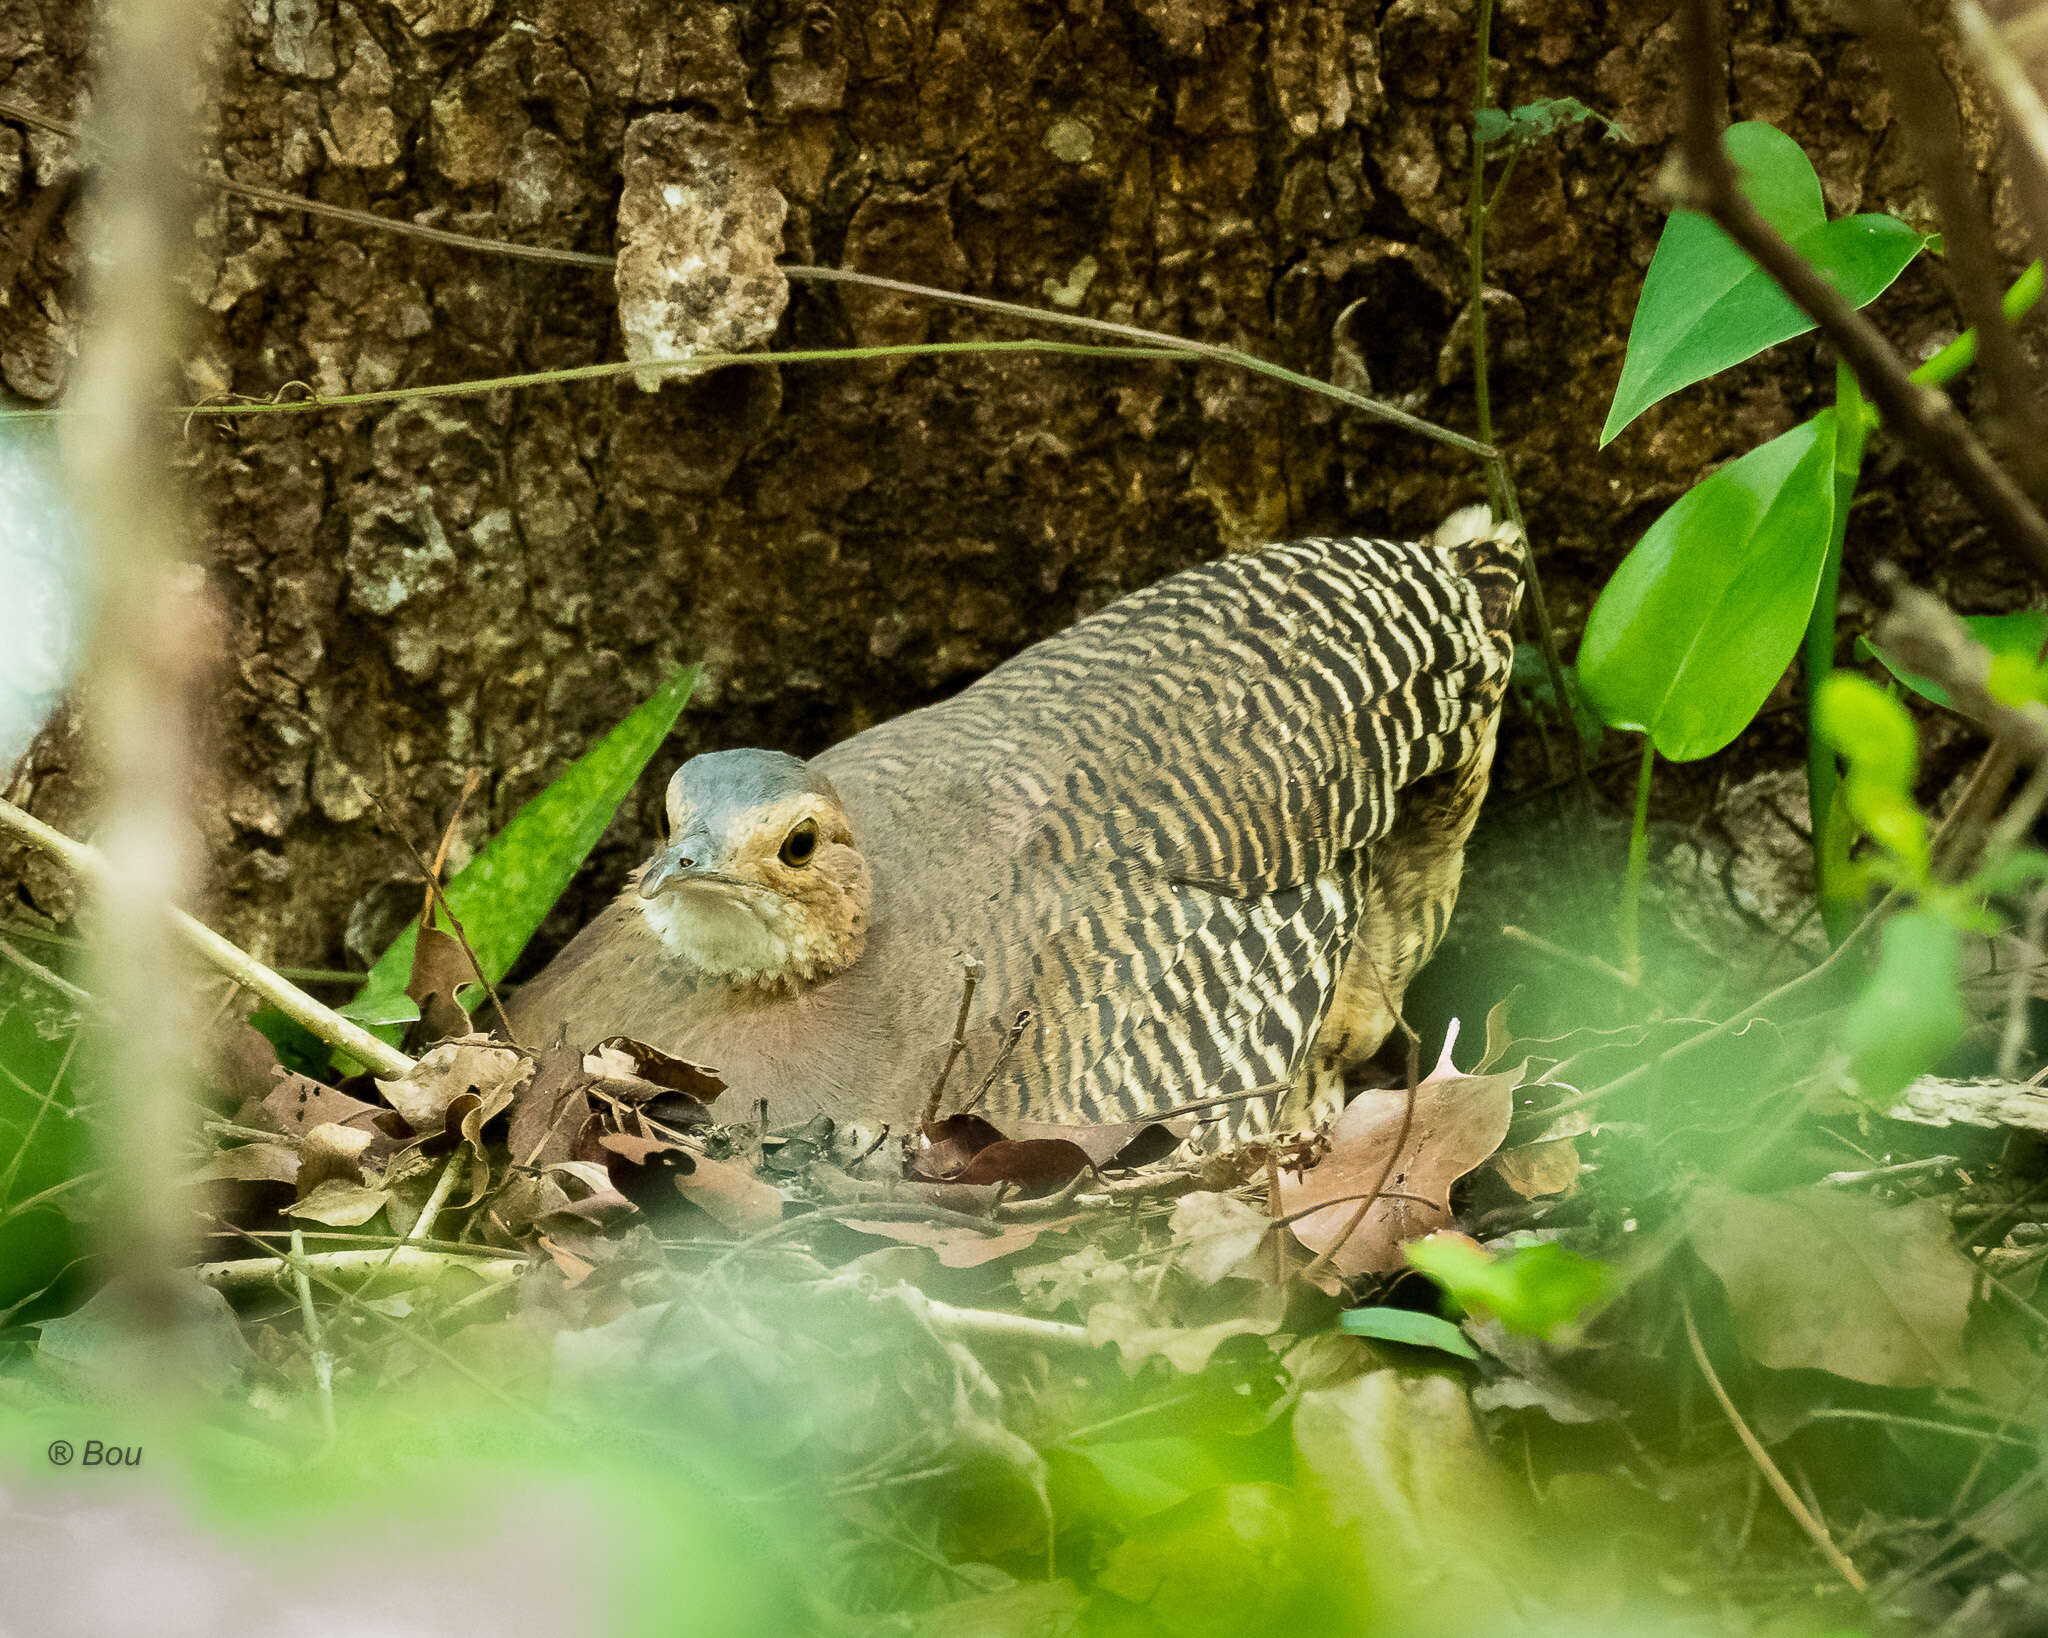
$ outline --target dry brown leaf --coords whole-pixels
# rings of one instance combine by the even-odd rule
[[[508,1148],[513,1164],[540,1166],[569,1158],[592,1112],[587,1089],[591,1078],[584,1068],[584,1055],[574,1047],[558,1046],[543,1050],[538,1056],[534,1076],[516,1093],[508,1125]]]
[[[1298,1239],[1319,1255],[1333,1247],[1330,1266],[1345,1276],[1393,1272],[1404,1265],[1399,1246],[1443,1226],[1450,1220],[1449,1193],[1452,1184],[1491,1157],[1507,1134],[1520,1069],[1486,1076],[1463,1076],[1454,1069],[1448,1043],[1441,1063],[1414,1091],[1412,1116],[1407,1113],[1409,1094],[1403,1088],[1369,1091],[1352,1100],[1331,1124],[1328,1151],[1307,1173],[1281,1172],[1280,1196],[1283,1212],[1288,1215],[1330,1202],[1289,1225]],[[1377,1188],[1380,1195],[1354,1229],[1350,1224]]]
[[[379,1119],[391,1112],[296,1073],[282,1078],[264,1098],[259,1112],[263,1122],[292,1137],[299,1137],[321,1124],[339,1124],[366,1130],[381,1129]]]
[[[644,1042],[625,1036],[612,1036],[601,1041],[585,1056],[585,1068],[592,1074],[614,1079],[641,1080],[663,1091],[679,1093],[707,1107],[725,1090],[725,1083],[712,1068],[674,1057]]]
[[[1177,1264],[1200,1284],[1211,1285],[1238,1269],[1263,1246],[1273,1227],[1270,1215],[1229,1194],[1201,1192],[1186,1195],[1176,1202],[1169,1220],[1169,1235],[1175,1244]],[[1270,1277],[1270,1258],[1264,1267]]]
[[[739,1233],[752,1233],[783,1220],[783,1195],[742,1167],[695,1156],[695,1170],[688,1175],[676,1174],[675,1186],[682,1195],[726,1227]]]
[[[326,1181],[337,1179],[357,1184],[368,1183],[379,1150],[388,1155],[391,1142],[380,1133],[328,1121],[312,1129],[302,1138],[298,1152],[299,1164],[295,1180],[302,1198]]]
[[[368,1221],[384,1208],[389,1199],[388,1191],[337,1178],[331,1178],[316,1186],[301,1199],[282,1209],[285,1215],[310,1219],[337,1228],[357,1227]]]
[[[376,1080],[376,1086],[415,1133],[438,1134],[448,1129],[449,1106],[463,1094],[474,1094],[487,1105],[498,1098],[497,1109],[504,1108],[534,1073],[534,1061],[515,1049],[480,1035],[437,1045],[420,1058],[414,1069],[402,1077]]]
[[[849,1217],[840,1219],[844,1226],[858,1232],[904,1244],[929,1247],[943,1266],[956,1269],[974,1268],[1030,1248],[1047,1225],[1030,1224],[1010,1225],[990,1234],[933,1223],[904,1222]]]
[[[1745,1196],[1712,1185],[1697,1190],[1687,1204],[1694,1249],[1723,1284],[1744,1350],[1761,1364],[1774,1369],[1812,1368],[1880,1387],[1917,1388],[1958,1385],[1964,1380],[1964,1329],[1977,1270],[1954,1242],[1945,1214],[1933,1200],[1888,1209],[1865,1196],[1817,1185],[1768,1196]]]
[[[223,1106],[259,1107],[273,1088],[281,1069],[273,1044],[244,1020],[226,1020],[214,1031],[211,1047],[212,1069],[223,1096]]]
[[[1001,1131],[979,1115],[962,1113],[924,1124],[917,1145],[906,1161],[905,1176],[928,1182],[954,1182],[982,1149],[1005,1139]]]
[[[431,1043],[469,1035],[473,1027],[469,1013],[457,999],[460,990],[481,980],[460,940],[448,931],[429,926],[418,929],[412,965],[405,993],[419,1005],[420,1017],[409,1034],[419,1041]]]
[[[1501,1151],[1494,1160],[1495,1167],[1506,1186],[1523,1199],[1575,1193],[1583,1164],[1574,1139],[1566,1137],[1537,1141]]]
[[[197,1181],[225,1181],[295,1183],[300,1169],[300,1156],[297,1148],[281,1143],[251,1143],[218,1151],[199,1172]]]
[[[1165,1121],[1149,1120],[1125,1123],[1073,1124],[1019,1121],[1010,1135],[1019,1140],[1063,1140],[1078,1146],[1094,1166],[1128,1168],[1150,1164],[1173,1153],[1196,1126],[1193,1117],[1180,1117]]]
[[[979,1150],[965,1167],[946,1181],[970,1185],[1009,1183],[1016,1185],[1020,1196],[1051,1192],[1092,1166],[1088,1156],[1080,1146],[1066,1138],[1002,1139]]]
[[[574,1289],[595,1272],[596,1265],[582,1258],[545,1234],[538,1236],[538,1243],[547,1253],[564,1276],[568,1285]]]
[[[663,1139],[627,1133],[603,1133],[596,1139],[603,1150],[619,1156],[634,1167],[643,1167],[652,1155],[672,1151],[683,1152],[680,1146]]]

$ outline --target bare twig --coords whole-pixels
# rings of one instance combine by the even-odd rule
[[[928,1126],[936,1121],[945,1087],[956,1064],[966,1047],[966,1025],[983,967],[979,960],[970,956],[963,959],[963,984],[955,1025],[945,1061],[927,1098],[922,1117],[922,1124]]]
[[[1770,225],[1739,190],[1735,172],[1720,140],[1727,60],[1718,41],[1712,0],[1684,0],[1681,60],[1684,65],[1683,167],[1678,203],[1708,215],[1775,280],[1839,350],[1888,424],[1940,467],[2010,548],[2020,554],[2040,578],[2048,582],[2048,521],[1994,459],[1944,393],[1917,383],[1874,326]]]
[[[971,1113],[979,1106],[995,1083],[1033,1019],[1032,1010],[1026,1008],[1020,1010],[998,1051],[997,1055],[974,1094],[962,1107],[961,1113]]]
[[[1837,1573],[1860,1595],[1869,1589],[1866,1580],[1834,1542],[1824,1522],[1803,1502],[1740,1414],[1712,1366],[1702,1342],[1688,1300],[1683,1300],[1683,1321],[1693,1356],[1720,1408],[1766,1482]]]
[[[15,966],[82,1009],[93,1004],[93,999],[88,992],[24,954],[3,938],[0,938],[0,958]]]
[[[274,1283],[283,1275],[301,1270],[325,1284],[339,1279],[388,1277],[413,1281],[427,1280],[457,1270],[491,1281],[515,1279],[530,1263],[530,1257],[480,1246],[454,1253],[407,1246],[310,1253],[301,1258],[267,1256],[197,1264],[192,1273],[203,1284],[223,1289],[242,1289]]]
[[[2003,32],[1992,21],[1977,0],[1954,0],[1954,10],[1963,46],[2004,104],[2004,111],[2018,139],[2019,163],[2015,166],[2018,197],[2027,217],[2037,253],[2048,253],[2048,106]]]
[[[347,1018],[342,1017],[183,911],[173,909],[169,923],[216,969],[254,992],[327,1043],[345,1051],[381,1075],[395,1078],[410,1073],[416,1062]],[[108,861],[97,849],[78,842],[1,798],[0,829],[11,830],[58,858],[107,892],[110,880]]]
[[[333,1359],[327,1349],[305,1264],[306,1255],[303,1233],[295,1228],[291,1234],[290,1261],[308,1349],[312,1360],[325,1430],[331,1439],[337,1432],[333,1390]]]
[[[2004,275],[1977,171],[1966,149],[1955,91],[1933,46],[1904,0],[1853,0],[1849,18],[1876,58],[1892,99],[1897,121],[1934,198],[1944,234],[1946,265],[1964,319],[1979,335],[1981,357],[1993,383],[2005,430],[1999,448],[2021,473],[2027,490],[2038,497],[2048,474],[2048,420],[2042,416],[2034,376],[2003,309]]]

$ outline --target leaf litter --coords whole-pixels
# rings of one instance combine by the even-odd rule
[[[1613,1475],[1573,1480],[1574,1512],[1638,1522],[1631,1484],[1672,1491],[1672,1469],[1649,1457],[1644,1364],[1669,1347],[1600,1267],[1565,1246],[1620,1250],[1602,1192],[1640,1149],[1639,1128],[1596,1111],[1544,1112],[1672,1036],[1668,1028],[1590,1026],[1518,1041],[1495,1008],[1480,1072],[1460,1074],[1449,1054],[1417,1084],[1362,1089],[1326,1128],[1214,1151],[1191,1142],[1192,1121],[1072,1127],[943,1115],[903,1138],[816,1121],[788,1130],[716,1122],[717,1075],[624,1037],[513,1049],[435,1002],[462,989],[459,966],[420,1005],[459,1032],[428,1046],[409,1076],[329,1084],[231,1053],[238,1112],[197,1175],[239,1190],[222,1247],[299,1223],[325,1248],[380,1227],[409,1234],[446,1167],[461,1159],[430,1236],[514,1260],[495,1285],[449,1250],[450,1275],[371,1302],[453,1351],[546,1385],[550,1415],[631,1417],[667,1429],[727,1426],[735,1403],[774,1438],[769,1473],[814,1472],[842,1532],[826,1580],[850,1608],[915,1609],[886,1630],[1037,1630],[1142,1609],[1150,1632],[1254,1631],[1313,1604],[1317,1631],[1438,1608],[1450,1630],[1489,1630],[1512,1601],[1665,1596],[1589,1551],[1529,1552],[1561,1516],[1518,1491],[1498,1441],[1621,1437]],[[2016,1315],[1995,1326],[1943,1209],[1836,1184],[1759,1195],[1701,1186],[1674,1207],[1727,1316],[1715,1344],[1766,1376],[1803,1373],[1845,1394],[1935,1392],[1917,1419],[2026,1414],[2040,1339]],[[1965,1126],[2025,1128],[2033,1089],[1925,1086],[1881,1118],[1908,1132],[1938,1107]],[[347,1307],[329,1316],[330,1339],[365,1381],[400,1382],[418,1368],[418,1354]],[[1765,1418],[1774,1437],[1807,1440],[1887,1410],[1848,1401]],[[1651,1557],[1679,1561],[1700,1547],[1669,1519]],[[423,939],[416,963],[450,962],[447,945]]]

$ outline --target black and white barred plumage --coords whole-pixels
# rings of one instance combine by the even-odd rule
[[[817,759],[854,811],[871,802],[912,843],[934,790],[985,818],[993,842],[944,929],[952,943],[984,960],[983,999],[989,1027],[1027,1007],[1034,1017],[994,1094],[1003,1112],[1113,1121],[1188,1102],[1299,1082],[1347,968],[1358,958],[1385,970],[1351,977],[1388,1003],[1376,1035],[1368,1024],[1336,1056],[1353,1061],[1378,1045],[1409,978],[1441,936],[1486,770],[1512,650],[1508,629],[1520,591],[1519,551],[1507,534],[1466,516],[1446,546],[1365,539],[1311,539],[1209,562],[1123,599],[1010,661],[948,703],[876,728]],[[1399,826],[1409,791],[1428,810],[1423,824]],[[986,1028],[968,1070],[993,1052]],[[1369,906],[1400,926],[1365,926]]]
[[[859,956],[821,980],[777,988],[712,982],[658,943],[629,887],[514,1004],[535,1035],[629,1033],[720,1070],[739,1103],[765,1098],[776,1121],[812,1113],[913,1123],[949,1050],[967,960],[980,965],[952,1100],[992,1077],[982,1111],[997,1120],[1122,1120],[1262,1090],[1256,1117],[1300,1118],[1328,1107],[1342,1072],[1367,1057],[1392,1028],[1406,984],[1441,937],[1487,778],[1522,580],[1518,539],[1475,507],[1425,542],[1317,538],[1221,558],[1123,598],[1007,662],[948,702],[889,721],[781,774],[756,760],[753,772],[835,796],[872,881],[872,913]],[[743,796],[707,757],[699,796],[723,813]],[[1025,1012],[1031,1020],[1007,1057],[1003,1041]]]

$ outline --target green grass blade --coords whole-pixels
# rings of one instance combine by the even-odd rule
[[[698,677],[697,667],[680,671],[516,815],[446,887],[448,903],[460,919],[481,966],[492,982],[502,978],[563,892],[674,725]],[[409,926],[375,964],[363,993],[342,1012],[373,1028],[390,1028],[418,1014],[404,991],[410,973],[417,928]]]

